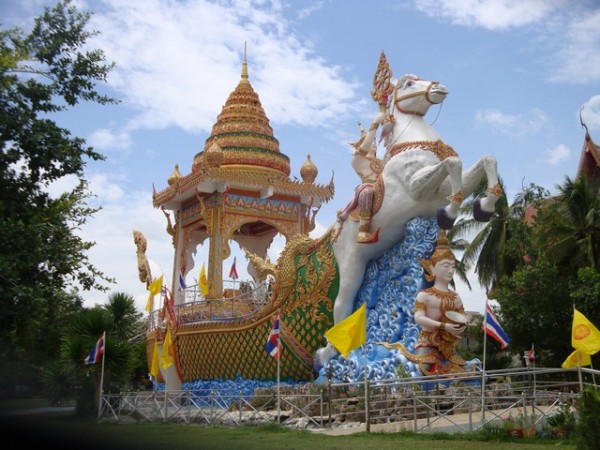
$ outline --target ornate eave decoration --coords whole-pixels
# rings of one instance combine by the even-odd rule
[[[292,195],[303,195],[315,197],[324,202],[328,202],[333,198],[335,191],[334,187],[333,176],[327,185],[306,183],[298,180],[293,180],[275,173],[253,171],[229,170],[221,168],[208,168],[196,173],[190,174],[180,179],[178,184],[170,186],[162,191],[153,194],[153,201],[154,207],[159,207],[170,201],[176,197],[188,191],[192,191],[195,187],[204,182],[219,182],[237,186],[252,187],[258,189],[271,185],[277,193]]]

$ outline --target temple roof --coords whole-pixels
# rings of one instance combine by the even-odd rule
[[[588,179],[591,182],[596,184],[600,183],[600,148],[592,139],[586,126],[586,132],[577,172],[577,178],[584,174],[587,175]]]
[[[160,192],[153,192],[153,202],[155,207],[161,206],[173,201],[178,202],[193,196],[196,191],[208,193],[223,190],[225,186],[260,189],[271,188],[277,193],[289,195],[298,195],[319,202],[332,200],[334,193],[333,175],[328,185],[316,185],[314,181],[319,171],[308,155],[300,171],[302,181],[290,180],[290,158],[280,151],[279,142],[275,137],[259,98],[249,81],[247,63],[244,56],[240,81],[228,98],[212,128],[211,134],[205,142],[203,151],[195,155],[192,164],[192,171],[187,175],[182,175],[178,164],[168,178],[168,187]]]

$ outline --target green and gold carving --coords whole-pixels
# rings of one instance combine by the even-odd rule
[[[272,380],[277,377],[277,363],[264,349],[276,312],[281,311],[280,327],[283,350],[281,357],[281,379],[286,380],[308,381],[313,378],[312,358],[316,350],[324,344],[324,332],[333,325],[332,315],[333,301],[338,289],[337,266],[333,255],[331,233],[317,240],[298,234],[288,242],[276,265],[265,262],[254,256],[253,263],[259,266],[257,272],[265,276],[270,273],[275,279],[272,300],[255,317],[233,322],[203,322],[179,325],[175,347],[177,355],[176,359],[183,381],[202,379],[232,379],[238,376],[251,379]]]

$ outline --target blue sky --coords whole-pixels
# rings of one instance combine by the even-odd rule
[[[510,199],[525,185],[536,183],[552,191],[568,176],[575,177],[585,135],[579,121],[580,109],[593,138],[600,143],[600,2],[588,0],[443,0],[439,1],[347,0],[342,1],[206,0],[92,0],[75,2],[80,8],[95,11],[91,25],[101,33],[91,44],[104,50],[108,59],[117,63],[104,89],[122,102],[114,106],[81,105],[55,119],[107,157],[105,162],[88,164],[86,175],[101,210],[81,232],[84,238],[98,243],[90,252],[91,262],[118,281],[110,290],[134,294],[138,308],[143,311],[148,292],[138,278],[132,229],[141,230],[148,240],[147,256],[169,276],[172,272],[173,250],[163,214],[152,207],[152,189],[163,190],[176,163],[184,175],[189,173],[194,155],[201,151],[219,112],[239,80],[246,42],[250,82],[258,94],[283,152],[291,158],[292,176],[297,176],[308,153],[319,169],[317,183],[326,184],[333,174],[337,194],[319,210],[317,236],[335,220],[336,211],[345,206],[359,180],[349,163],[352,149],[347,143],[358,138],[357,121],[368,127],[378,108],[370,96],[373,75],[383,49],[395,77],[410,73],[445,84],[450,92],[442,106],[432,107],[426,118],[460,155],[466,168],[488,152],[495,156]],[[1,25],[31,28],[33,18],[54,1],[4,0],[0,4]],[[468,310],[483,311],[486,295],[476,287],[471,291],[459,284],[457,288]],[[108,293],[82,292],[87,306],[105,303]],[[206,261],[208,248],[198,249],[196,268]],[[238,256],[237,270],[244,279],[243,256]],[[75,182],[69,179],[52,188],[58,190]],[[198,275],[188,274],[188,285]]]

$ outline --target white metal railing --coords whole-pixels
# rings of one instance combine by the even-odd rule
[[[172,421],[190,423],[223,424],[230,426],[276,422],[289,427],[317,428],[332,427],[343,423],[366,427],[367,432],[373,427],[386,431],[412,430],[419,433],[435,431],[464,432],[479,430],[487,424],[501,422],[510,416],[528,417],[539,426],[563,404],[575,405],[582,387],[592,385],[597,387],[596,380],[600,372],[592,369],[513,368],[486,372],[484,386],[473,384],[473,373],[457,374],[448,377],[436,376],[378,381],[379,382],[330,383],[319,385],[282,386],[278,397],[276,388],[258,390],[251,395],[222,390],[211,390],[207,392],[181,391],[145,391],[103,395],[101,417],[117,422],[127,415],[143,421]]]
[[[251,317],[270,301],[271,292],[269,288],[269,282],[264,282],[257,284],[247,281],[223,280],[223,297],[219,299],[206,299],[197,285],[186,288],[184,292],[184,302],[175,306],[175,313],[180,324],[197,322],[241,320]],[[150,312],[147,329],[152,330],[161,326],[160,309]]]

